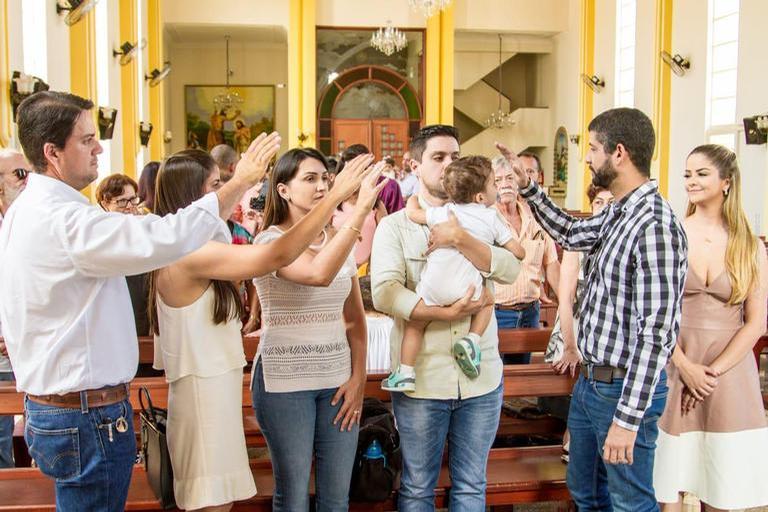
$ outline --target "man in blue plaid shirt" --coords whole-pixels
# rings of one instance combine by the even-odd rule
[[[682,227],[650,176],[650,166],[655,144],[655,135],[650,119],[638,109],[616,108],[598,115],[589,125],[589,146],[586,157],[595,185],[610,189],[616,200],[599,215],[586,219],[576,219],[559,208],[525,175],[515,155],[502,146],[497,146],[513,165],[521,196],[527,199],[540,225],[566,250],[588,252],[585,267],[586,282],[579,313],[578,345],[583,358],[579,379],[574,387],[568,422],[570,434],[570,461],[567,474],[568,487],[579,510],[658,510],[652,483],[654,453],[658,431],[657,421],[664,409],[667,392],[665,365],[675,345],[679,329],[682,295],[687,269],[687,240]]]

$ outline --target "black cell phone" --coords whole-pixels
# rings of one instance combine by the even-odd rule
[[[260,196],[250,198],[250,203],[249,205],[251,209],[261,212],[263,212],[265,208],[265,197]]]

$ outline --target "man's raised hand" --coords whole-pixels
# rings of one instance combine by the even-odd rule
[[[530,179],[525,172],[525,170],[518,156],[503,144],[495,141],[495,146],[501,154],[508,162],[513,170],[515,176],[515,180],[520,190],[526,188],[530,183]]]

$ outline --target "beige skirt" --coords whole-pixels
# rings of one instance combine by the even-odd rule
[[[206,378],[187,376],[171,383],[169,387],[169,412],[167,436],[174,475],[174,489],[177,506],[182,509],[193,509],[224,504],[249,498],[257,493],[248,458],[242,420],[242,368],[238,368],[221,375]]]

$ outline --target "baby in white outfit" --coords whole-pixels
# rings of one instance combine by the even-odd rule
[[[468,156],[454,161],[446,168],[443,179],[443,185],[452,202],[440,207],[421,208],[416,195],[409,198],[405,212],[411,221],[430,226],[449,220],[450,212],[455,215],[460,225],[474,237],[486,243],[501,246],[513,253],[520,260],[524,259],[525,251],[497,210],[490,207],[496,203],[497,194],[495,179],[490,160],[481,156]],[[479,299],[483,291],[483,278],[479,271],[464,255],[454,248],[440,248],[430,253],[415,291],[427,306],[449,306],[464,297],[470,288],[474,288],[473,300]],[[415,376],[414,365],[422,343],[427,321],[407,321],[401,348],[400,364],[382,384],[382,388],[392,391],[411,391],[415,389]],[[452,345],[452,353],[463,372],[471,378],[476,378],[480,371],[480,357],[479,340],[489,324],[493,313],[493,304],[489,304],[472,317],[468,334]]]

